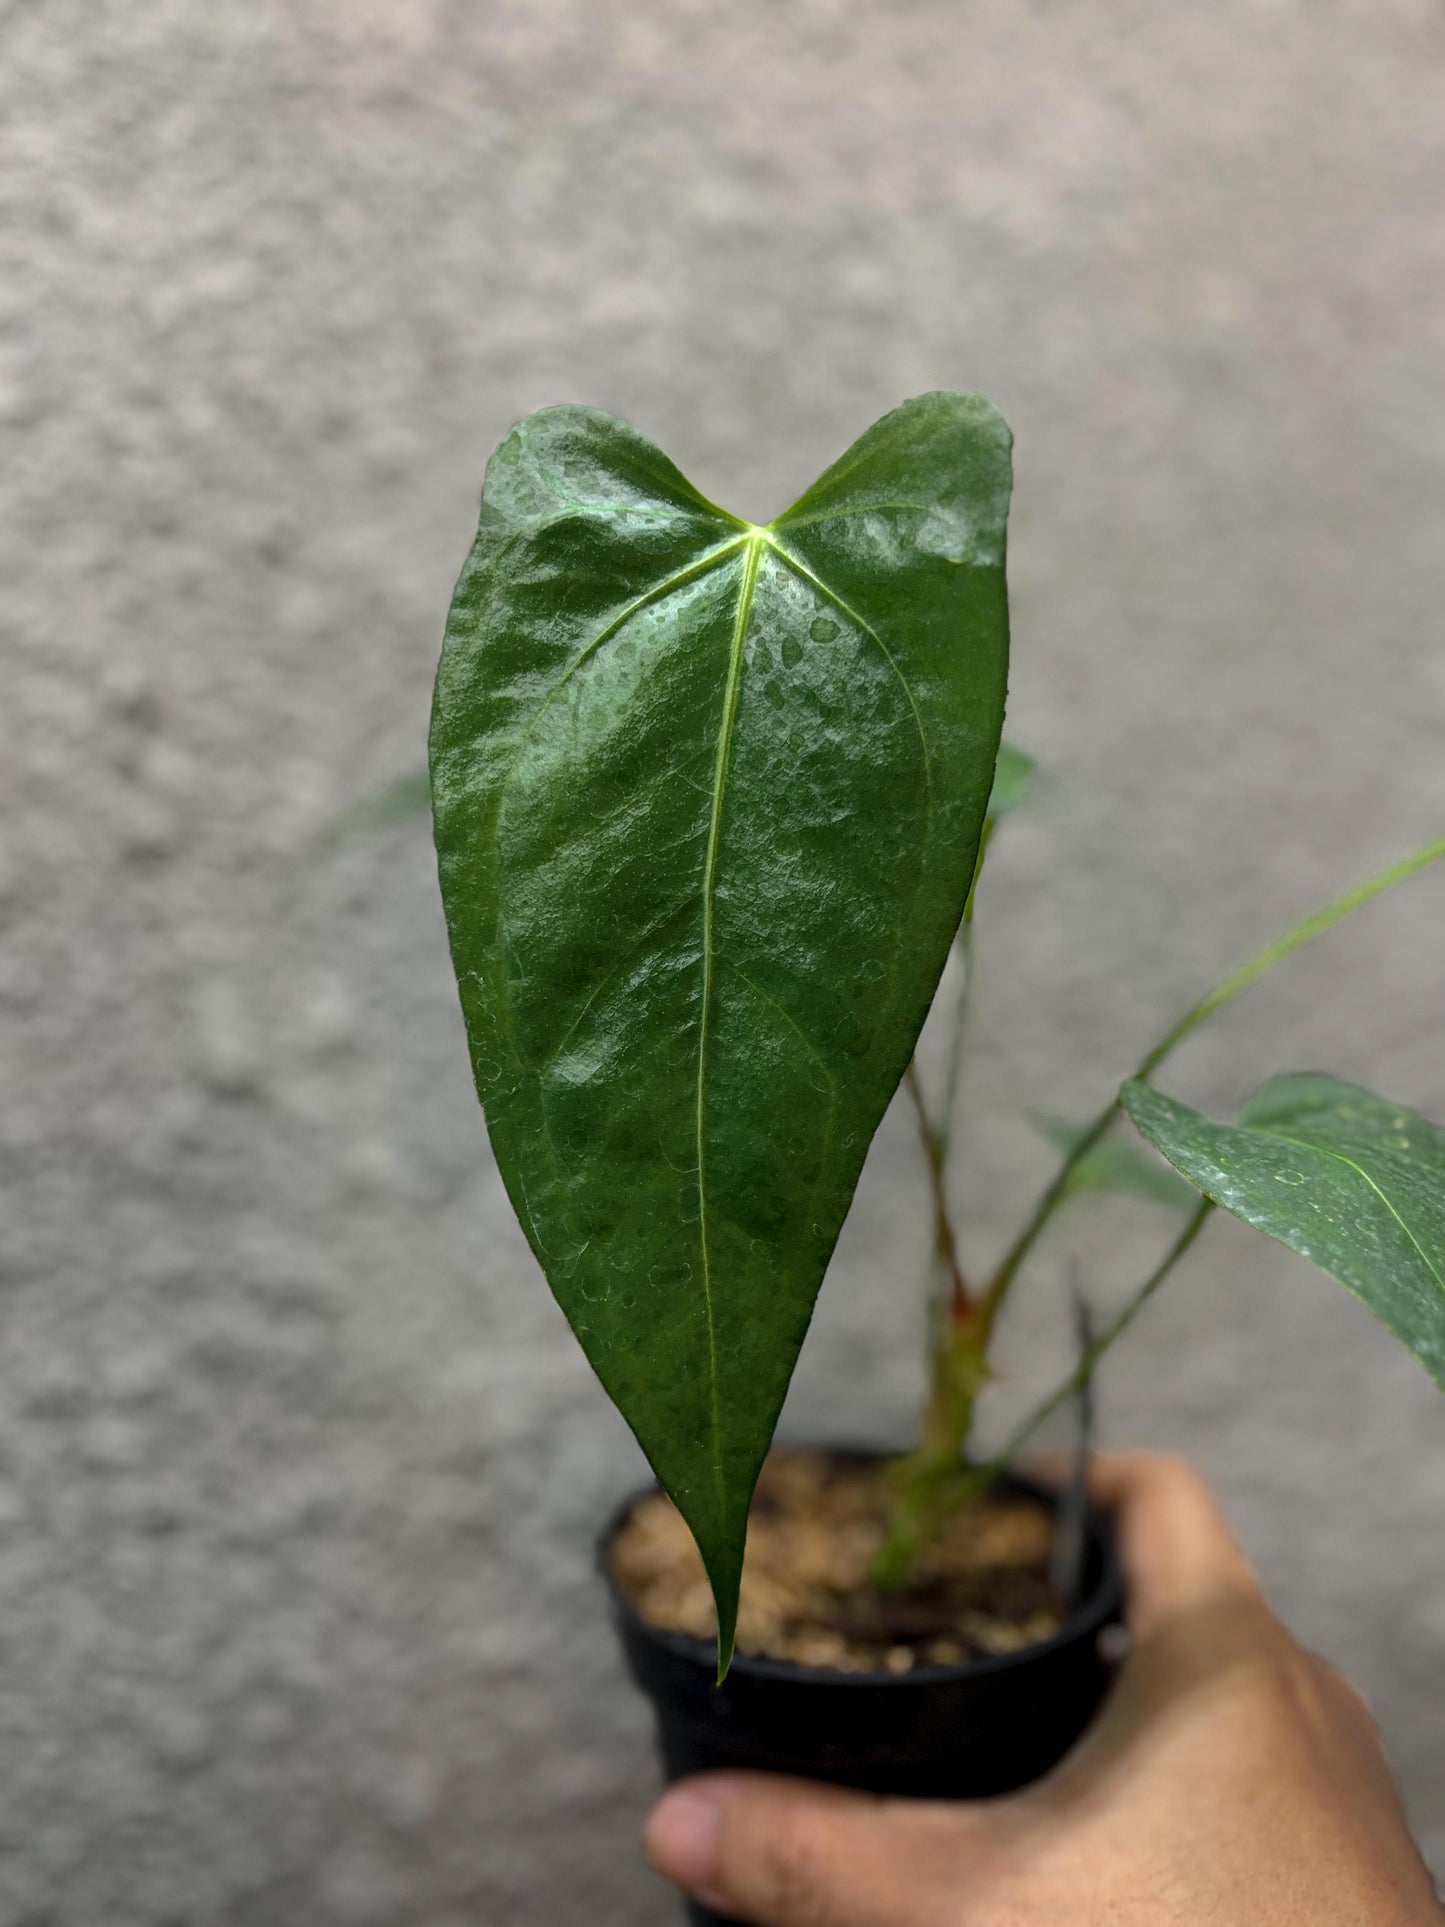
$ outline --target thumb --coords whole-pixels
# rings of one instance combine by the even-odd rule
[[[646,1828],[646,1850],[655,1868],[708,1907],[762,1927],[926,1927],[956,1919],[959,1835],[973,1826],[968,1807],[883,1799],[768,1774],[725,1773],[696,1776],[670,1789],[656,1805]]]
[[[1142,1642],[1172,1620],[1227,1603],[1249,1603],[1264,1611],[1257,1579],[1207,1485],[1195,1469],[1180,1459],[1146,1454],[1106,1454],[1095,1460],[1091,1482],[1094,1495],[1113,1511],[1128,1582],[1129,1630]]]

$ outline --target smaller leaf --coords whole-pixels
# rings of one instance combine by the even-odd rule
[[[972,921],[976,890],[992,835],[1000,819],[1020,808],[1030,799],[1036,768],[1034,758],[1006,743],[1001,743],[995,765],[993,781],[960,932],[962,942],[964,929]]]
[[[987,808],[987,819],[990,824],[1022,807],[1030,801],[1037,770],[1035,759],[1005,741],[1000,747],[995,769],[993,785]]]
[[[1071,1172],[1065,1189],[1068,1194],[1089,1190],[1108,1190],[1127,1193],[1186,1213],[1194,1207],[1197,1193],[1157,1158],[1117,1139],[1106,1137],[1099,1140]],[[1084,1135],[1086,1129],[1055,1116],[1034,1114],[1029,1121],[1059,1151],[1067,1155]]]
[[[1362,1089],[1316,1073],[1273,1077],[1250,1098],[1236,1125],[1220,1125],[1137,1079],[1122,1087],[1121,1102],[1142,1134],[1213,1201],[1318,1265],[1365,1303],[1445,1389],[1445,1132],[1421,1116]]]
[[[431,789],[429,771],[424,768],[407,772],[349,809],[332,826],[326,838],[329,842],[342,846],[369,839],[431,814]]]

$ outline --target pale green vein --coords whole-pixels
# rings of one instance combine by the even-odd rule
[[[548,690],[529,720],[511,760],[502,775],[495,794],[493,825],[498,826],[510,783],[543,716],[555,698],[564,689],[581,666],[638,613],[704,574],[744,545],[749,537],[739,536],[702,556],[638,596],[607,623],[574,657]]]
[[[831,1093],[836,1093],[837,1078],[822,1053],[778,999],[759,985],[737,965],[728,960],[734,975],[760,1000],[773,1008],[794,1033],[825,1076]]]
[[[560,1040],[547,1053],[537,1067],[539,1075],[548,1071],[562,1056],[600,996],[629,968],[633,966],[649,945],[693,903],[690,893],[647,924],[638,937],[596,982]]]
[[[850,622],[869,636],[883,655],[904,693],[917,731],[923,754],[923,770],[926,800],[930,822],[932,811],[931,759],[928,740],[917,701],[911,686],[894,656],[873,626],[803,562],[770,536],[764,536],[770,547],[792,571],[830,601]]]
[[[755,533],[749,536],[733,631],[715,767],[710,821],[702,883],[703,921],[702,944],[703,974],[698,1045],[695,1118],[700,1251],[708,1341],[713,1470],[720,1512],[725,1511],[725,1494],[720,1442],[721,1416],[710,1258],[705,1163],[705,1132],[707,1049],[714,974],[713,906],[721,821],[740,686],[744,647],[755,593],[762,539]]]
[[[1396,1222],[1407,1241],[1416,1251],[1428,1274],[1435,1279],[1441,1290],[1445,1292],[1445,1278],[1414,1232],[1401,1215],[1391,1200],[1367,1170],[1342,1151],[1277,1131],[1256,1127],[1265,1136],[1332,1159],[1355,1173],[1379,1199],[1392,1219]]]

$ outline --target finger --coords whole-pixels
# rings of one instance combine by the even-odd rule
[[[1113,1511],[1127,1584],[1127,1616],[1130,1632],[1144,1639],[1170,1619],[1231,1599],[1258,1599],[1259,1587],[1251,1566],[1204,1479],[1182,1459],[1146,1454],[1101,1454],[1091,1472],[1091,1490],[1096,1498]]]
[[[944,1927],[957,1921],[958,1897],[947,1870],[959,1852],[958,1833],[975,1824],[967,1809],[950,1810],[921,1803],[884,1800],[771,1775],[732,1773],[697,1776],[669,1790],[655,1808],[646,1828],[646,1851],[655,1868],[710,1908],[764,1927]]]

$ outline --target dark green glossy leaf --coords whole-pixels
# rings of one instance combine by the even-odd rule
[[[1236,1125],[1219,1125],[1142,1082],[1126,1084],[1121,1098],[1136,1127],[1195,1185],[1215,1202],[1320,1266],[1362,1300],[1445,1388],[1445,1132],[1415,1113],[1353,1086],[1316,1073],[1272,1078],[1251,1098]]]
[[[729,1652],[749,1499],[868,1144],[907,1062],[958,922],[993,779],[1006,684],[1005,523],[1010,482],[1009,431],[978,397],[938,393],[908,403],[878,423],[774,525],[757,529],[710,506],[655,447],[629,426],[582,407],[548,409],[520,423],[489,463],[477,541],[457,587],[436,687],[430,766],[442,888],[473,1064],[499,1166],[525,1230],[586,1353],[695,1533],[718,1600],[722,1658]]]
[[[1068,1193],[1095,1190],[1123,1192],[1182,1211],[1193,1210],[1198,1194],[1160,1159],[1112,1136],[1099,1139],[1070,1172],[1066,1187]],[[1036,1116],[1031,1119],[1036,1129],[1062,1153],[1070,1153],[1088,1129],[1054,1116]]]
[[[1037,771],[1035,759],[1005,741],[1000,747],[987,813],[990,824],[1024,806],[1030,801]]]

